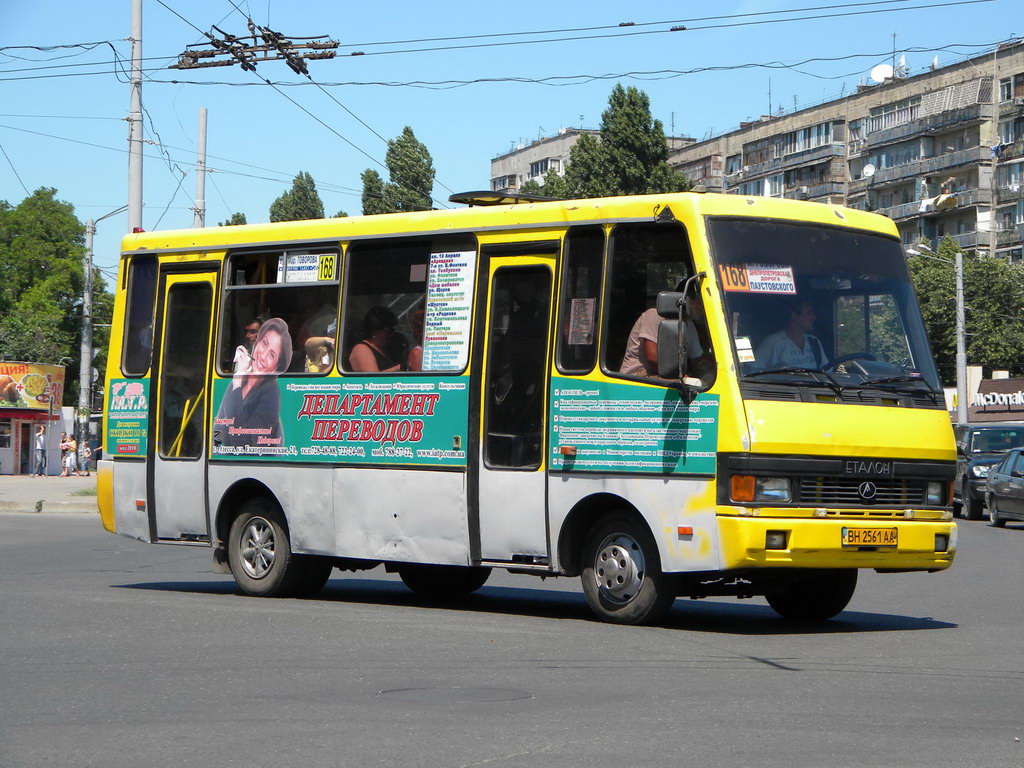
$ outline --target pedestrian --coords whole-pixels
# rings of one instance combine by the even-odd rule
[[[60,462],[61,470],[60,477],[68,477],[67,466],[68,440],[68,436],[66,432],[62,432],[60,438]]]
[[[44,425],[40,424],[36,429],[34,442],[35,454],[35,467],[34,476],[38,477],[42,477],[46,475],[47,469],[46,430]]]
[[[93,453],[87,442],[82,450],[83,458],[83,463],[79,470],[79,476],[90,477],[90,466]]]
[[[65,455],[65,464],[66,472],[63,476],[69,477],[78,475],[77,460],[77,442],[73,434],[67,435],[67,451]]]

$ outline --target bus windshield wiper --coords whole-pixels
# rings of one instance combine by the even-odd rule
[[[928,391],[934,395],[941,394],[926,379],[920,376],[902,375],[898,375],[874,379],[867,379],[861,382],[861,386],[875,386],[891,384],[900,384],[904,383],[923,384]]]
[[[755,371],[744,374],[744,378],[774,374],[809,374],[814,377],[817,382],[823,384],[833,390],[837,395],[841,396],[843,392],[844,388],[841,384],[828,373],[820,369],[796,367],[786,367]]]

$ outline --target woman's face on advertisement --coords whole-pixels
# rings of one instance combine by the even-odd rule
[[[281,334],[274,330],[267,330],[257,342],[253,351],[253,372],[263,374],[276,374],[281,350]]]

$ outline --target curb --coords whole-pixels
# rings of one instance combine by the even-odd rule
[[[56,502],[43,500],[33,501],[0,501],[0,513],[24,513],[33,514],[37,513],[54,514],[98,514],[98,508],[96,502]]]

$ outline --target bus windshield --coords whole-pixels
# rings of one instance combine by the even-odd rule
[[[709,219],[709,232],[722,289],[728,325],[742,380],[795,386],[822,385],[840,391],[847,387],[869,387],[935,396],[941,389],[899,241],[881,235],[838,228],[775,221],[716,218]]]

